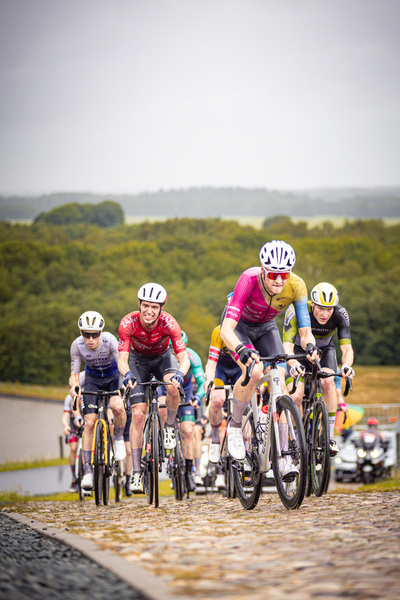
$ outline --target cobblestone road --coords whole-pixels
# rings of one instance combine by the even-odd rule
[[[78,503],[28,503],[14,506],[12,510],[90,539],[147,570],[170,586],[172,594],[193,596],[198,600],[220,598],[227,600],[278,600],[290,597],[296,600],[350,598],[358,600],[376,599],[397,600],[400,596],[400,492],[364,494],[329,494],[321,498],[307,498],[299,511],[286,511],[276,495],[263,495],[256,509],[248,512],[242,509],[238,501],[217,497],[198,497],[179,503],[163,497],[158,510],[148,506],[144,500],[126,500],[120,505],[96,507],[93,502]]]

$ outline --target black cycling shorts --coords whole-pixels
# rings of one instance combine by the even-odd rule
[[[150,381],[152,376],[155,376],[158,380],[162,381],[165,375],[171,373],[176,373],[178,369],[179,365],[178,361],[169,347],[164,353],[156,357],[137,356],[130,353],[129,364],[130,369],[136,377],[138,382],[143,382]],[[141,403],[147,403],[146,389],[141,385],[137,385],[131,390],[130,397],[130,401],[131,405]]]
[[[89,395],[85,395],[85,391],[108,391],[119,390],[122,385],[122,378],[121,373],[117,372],[105,378],[96,377],[86,373],[84,385],[82,389],[83,392],[81,400],[81,411],[83,415],[97,413],[98,409],[97,400],[98,400],[96,396]]]
[[[277,354],[284,354],[283,344],[275,321],[253,326],[240,319],[234,331],[240,341],[248,347],[253,348],[262,356],[271,356]]]

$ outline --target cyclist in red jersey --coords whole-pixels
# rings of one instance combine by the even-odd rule
[[[144,388],[135,381],[148,381],[153,374],[157,379],[173,384],[167,386],[166,404],[167,408],[167,416],[164,428],[164,445],[167,450],[175,447],[174,423],[180,400],[178,388],[183,384],[184,378],[190,367],[190,362],[178,323],[172,316],[163,310],[168,294],[160,284],[149,283],[142,286],[138,292],[139,310],[131,312],[122,319],[119,328],[119,354],[118,367],[120,372],[124,377],[123,385],[131,387],[130,400],[133,410],[130,437],[133,466],[130,488],[133,493],[143,493],[143,482],[141,461],[143,442],[143,428],[146,415],[147,405]],[[175,355],[169,346],[170,339]]]
[[[227,429],[229,454],[236,460],[244,460],[246,453],[241,427],[242,418],[253,394],[258,380],[266,366],[260,360],[260,356],[266,356],[285,353],[274,318],[293,302],[298,320],[301,345],[306,351],[310,360],[314,360],[318,354],[307,308],[307,291],[304,281],[292,272],[296,258],[293,248],[283,241],[275,240],[266,244],[261,248],[260,255],[261,267],[254,267],[247,270],[241,275],[235,287],[233,295],[226,308],[221,327],[221,337],[244,373],[235,384],[232,417]],[[290,458],[281,457],[279,466],[282,477],[288,477],[297,471]],[[287,423],[279,423],[279,433],[281,445],[284,450],[287,445]],[[251,365],[253,360],[256,362],[250,381],[243,388],[242,384],[247,367]],[[278,365],[282,392],[287,393],[285,381],[285,366]]]

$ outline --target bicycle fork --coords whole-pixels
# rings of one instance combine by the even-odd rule
[[[91,464],[93,467],[94,463],[94,459],[96,440],[96,436],[97,428],[100,422],[103,426],[104,448],[104,462],[107,467],[108,462],[107,441],[107,432],[106,421],[103,419],[97,419],[95,422],[94,428],[92,448],[91,459]]]

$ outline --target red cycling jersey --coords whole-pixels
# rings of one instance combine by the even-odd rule
[[[175,353],[178,354],[186,350],[184,342],[181,335],[181,330],[178,323],[169,313],[162,311],[154,327],[150,330],[142,326],[139,311],[133,311],[124,317],[121,321],[119,327],[119,338],[118,351],[127,352],[131,350],[132,354],[139,356],[154,357],[161,355],[164,351],[168,349],[170,338]]]

